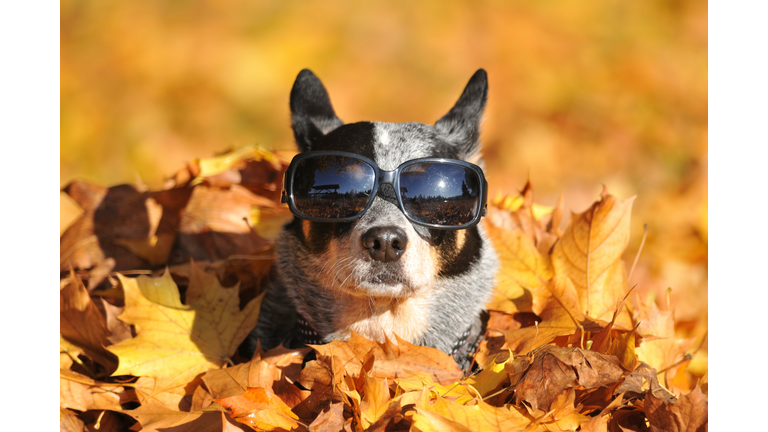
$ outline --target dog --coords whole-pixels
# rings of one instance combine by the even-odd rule
[[[336,116],[324,85],[308,68],[299,72],[289,96],[294,136],[300,150],[284,180],[283,198],[296,216],[283,227],[275,243],[276,259],[270,274],[257,325],[240,349],[249,358],[259,342],[265,350],[282,344],[290,349],[349,338],[352,331],[377,342],[396,341],[394,334],[411,343],[436,348],[452,356],[462,368],[468,367],[485,329],[480,317],[494,287],[498,258],[478,219],[484,215],[486,186],[480,199],[482,175],[479,138],[480,124],[488,93],[487,74],[482,68],[473,75],[454,107],[433,126],[421,123],[358,122],[346,125]],[[462,181],[461,192],[452,197],[414,195],[417,189],[446,184],[427,184],[442,174],[454,182]],[[347,182],[365,183],[364,191],[339,192]],[[400,201],[390,173],[399,167]],[[423,158],[444,158],[457,163],[417,162]],[[328,173],[331,184],[320,184]],[[372,181],[391,180],[372,187]],[[415,191],[408,196],[408,186]],[[340,152],[325,156],[323,152]]]

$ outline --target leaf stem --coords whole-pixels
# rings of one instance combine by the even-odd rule
[[[642,238],[641,243],[636,254],[634,261],[628,276],[627,280],[628,282],[631,278],[635,269],[637,263],[647,237],[648,231],[648,223],[644,224],[644,233]]]

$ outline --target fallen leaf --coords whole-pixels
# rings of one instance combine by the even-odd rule
[[[645,411],[652,431],[677,432],[698,432],[708,430],[708,401],[698,386],[688,394],[680,396],[677,401],[668,401],[655,397],[652,393],[648,394],[645,400]]]
[[[520,229],[509,230],[495,227],[491,224],[486,224],[486,230],[494,245],[500,260],[500,267],[497,274],[497,284],[493,296],[486,306],[488,309],[501,311],[510,314],[518,312],[532,312],[540,308],[540,304],[546,291],[545,282],[553,277],[553,271],[548,258],[540,254],[530,238]]]
[[[614,394],[622,394],[626,393],[635,397],[641,397],[646,394],[651,394],[656,398],[668,402],[674,400],[675,396],[658,382],[657,371],[646,363],[640,362],[636,368],[627,376],[626,376],[621,384],[614,390]]]
[[[95,410],[110,410],[121,411],[121,395],[124,393],[122,385],[98,382],[84,375],[68,370],[60,370],[60,407],[75,409],[80,411]]]
[[[129,339],[133,337],[130,326],[121,321],[117,317],[123,312],[124,308],[112,305],[103,298],[101,298],[102,306],[106,315],[106,324],[110,334],[108,338],[112,345],[127,339]]]
[[[224,289],[215,279],[192,276],[188,290],[194,300],[185,305],[181,303],[177,287],[167,271],[162,277],[154,278],[143,276],[133,279],[118,275],[125,294],[125,310],[118,318],[136,327],[137,336],[110,347],[110,351],[120,358],[119,368],[112,375],[148,376],[156,379],[155,393],[186,385],[196,376],[211,368],[217,368],[232,362],[231,357],[250,330],[255,326],[262,297],[252,300],[240,311],[237,288]]]
[[[552,261],[557,277],[566,278],[573,283],[578,295],[580,311],[593,319],[610,320],[612,313],[627,291],[625,270],[621,257],[629,241],[629,226],[632,204],[635,197],[625,200],[620,200],[611,195],[606,195],[583,213],[573,215],[573,221],[553,248]],[[618,318],[621,325],[629,325],[628,319]]]
[[[79,277],[71,271],[69,282],[65,287],[60,290],[60,328],[61,336],[69,342],[80,348],[90,357],[110,372],[116,368],[117,360],[114,355],[104,348],[111,343],[109,339],[111,334],[107,327],[105,318],[97,308]]]
[[[119,271],[140,268],[147,268],[149,263],[114,241],[142,241],[147,239],[152,229],[146,203],[151,194],[140,190],[130,185],[119,185],[107,189],[81,181],[74,181],[62,189],[73,198],[84,210],[84,214],[65,231],[60,240],[60,266],[62,272],[71,266],[76,269],[87,269],[95,266],[108,257],[115,259],[115,270]]]
[[[525,402],[533,409],[545,412],[549,411],[551,406],[564,390],[577,386],[589,389],[605,386],[618,382],[623,373],[620,363],[615,357],[607,356],[587,350],[573,347],[567,348],[546,345],[531,353],[533,360],[522,379],[517,384],[515,398],[518,404]]]
[[[173,410],[161,405],[152,403],[149,403],[133,410],[123,411],[141,423],[141,432],[160,432],[170,430],[181,432],[220,432],[224,430],[234,431],[241,430],[248,430],[239,428],[231,424],[223,412],[214,411],[198,412],[184,412]]]
[[[269,390],[264,388],[248,388],[243,394],[222,398],[214,398],[214,401],[221,405],[237,421],[255,428],[266,430],[287,429],[293,429],[299,425],[296,421],[299,417],[292,412],[290,408]]]
[[[255,195],[240,185],[234,185],[228,189],[221,189],[198,185],[192,190],[192,194],[184,210],[178,229],[178,238],[174,248],[173,263],[182,263],[190,260],[201,261],[215,261],[225,259],[234,255],[257,255],[269,249],[273,246],[251,229],[255,224],[251,219],[251,207],[256,206],[274,207],[275,203],[271,200]]]
[[[353,332],[347,341],[335,340],[328,344],[322,345],[312,345],[327,368],[335,357],[342,364],[345,372],[351,376],[359,377],[364,363],[371,362],[371,373],[374,377],[391,379],[411,376],[419,372],[428,373],[436,383],[452,383],[462,378],[463,374],[454,360],[449,356],[441,351],[434,348],[411,344],[396,336],[397,346],[388,339],[383,343],[371,341]],[[302,384],[304,378],[302,373]]]
[[[413,416],[413,427],[421,431],[444,431],[448,430],[465,431],[523,431],[532,421],[512,407],[494,407],[478,400],[476,405],[462,405],[437,396],[432,404],[423,397],[415,406],[416,412]]]
[[[340,432],[338,431],[352,432],[351,425],[344,419],[343,412],[344,404],[340,402],[331,403],[328,410],[321,412],[309,426],[308,428],[310,432]]]
[[[386,378],[382,380],[373,377],[369,372],[363,375],[364,382],[362,392],[362,399],[360,403],[360,410],[363,429],[367,429],[373,424],[377,422],[386,412],[389,406],[390,398],[389,386]]]
[[[694,338],[680,338],[676,336],[674,315],[673,311],[660,311],[656,305],[652,303],[641,311],[639,318],[640,322],[637,331],[643,338],[635,350],[638,360],[645,362],[658,371],[666,370],[684,358],[684,357],[693,344]]]
[[[77,417],[73,412],[67,409],[61,408],[60,411],[60,432],[81,432],[85,431],[85,426],[84,422]]]

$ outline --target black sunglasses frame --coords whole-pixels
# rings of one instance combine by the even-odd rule
[[[442,225],[426,223],[415,219],[409,215],[404,206],[400,194],[396,194],[399,209],[410,222],[431,228],[449,230],[465,229],[477,225],[482,217],[486,215],[487,209],[487,195],[488,185],[483,172],[479,166],[465,161],[446,158],[422,158],[406,161],[392,171],[383,170],[371,159],[352,153],[340,151],[310,151],[296,154],[284,174],[281,202],[287,203],[291,212],[296,216],[313,222],[350,222],[360,218],[368,211],[378,193],[380,184],[390,184],[396,191],[400,190],[400,175],[401,170],[411,165],[422,163],[442,163],[458,165],[471,170],[479,176],[480,182],[479,207],[475,219],[463,225]],[[340,156],[355,159],[365,163],[373,168],[375,177],[370,199],[363,210],[353,216],[341,218],[319,218],[303,214],[295,207],[293,189],[294,174],[299,163],[304,159],[318,156]]]

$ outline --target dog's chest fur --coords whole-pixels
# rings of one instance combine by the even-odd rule
[[[396,204],[394,190],[383,185],[368,211],[358,220],[348,223],[311,222],[297,218],[284,227],[275,244],[277,258],[271,274],[257,327],[244,347],[246,352],[254,349],[257,338],[266,349],[280,344],[297,348],[305,341],[296,323],[303,317],[325,341],[348,338],[353,331],[369,339],[383,342],[385,337],[395,341],[395,335],[411,343],[431,346],[450,353],[462,337],[475,342],[481,335],[480,315],[493,287],[498,262],[492,247],[480,225],[463,230],[437,230],[410,223]],[[408,160],[426,157],[442,157],[479,162],[476,131],[461,131],[462,121],[453,119],[450,125],[440,125],[456,108],[434,126],[417,123],[389,123],[365,122],[343,125],[330,108],[330,102],[321,100],[319,104],[300,100],[302,93],[320,92],[315,82],[304,83],[311,91],[302,88],[302,79],[316,80],[315,75],[302,77],[302,71],[292,92],[291,105],[297,142],[302,150],[331,150],[351,152],[371,159],[383,170],[391,170]],[[396,227],[407,235],[407,247],[398,261],[384,263],[371,259],[359,239],[369,230],[381,226]],[[472,347],[471,343],[453,355],[461,365]],[[484,92],[480,102],[485,105]]]

